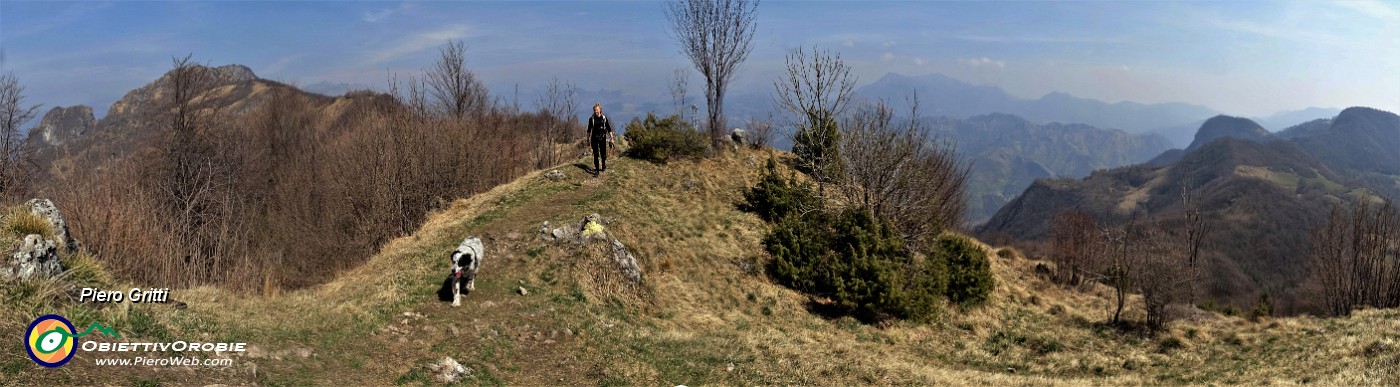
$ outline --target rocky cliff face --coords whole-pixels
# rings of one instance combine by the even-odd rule
[[[39,125],[32,130],[31,136],[35,136],[44,143],[51,145],[59,145],[88,133],[96,124],[91,107],[82,105],[68,107],[56,107],[52,109],[44,116]]]
[[[102,162],[65,162],[94,156],[104,158],[130,154],[133,150],[144,149],[163,138],[166,122],[165,117],[171,105],[170,94],[171,73],[166,73],[159,79],[127,93],[110,107],[107,114],[100,120],[94,120],[91,107],[81,106],[53,109],[45,117],[41,125],[30,131],[27,144],[34,153],[35,163],[41,166],[36,180],[41,182],[66,176],[74,171],[86,168],[101,168]],[[210,106],[227,109],[245,108],[253,103],[236,104],[231,102],[248,96],[274,82],[260,80],[249,68],[241,65],[226,65],[218,67],[195,67],[195,71],[202,72],[208,76],[196,92],[201,101],[211,99]]]
[[[120,116],[135,113],[151,107],[152,103],[163,98],[163,94],[167,91],[171,74],[167,73],[157,80],[140,88],[128,92],[109,109],[108,116]],[[197,71],[213,72],[209,75],[211,88],[230,84],[234,84],[258,79],[251,69],[245,66],[233,64],[214,68],[206,67],[197,67]]]

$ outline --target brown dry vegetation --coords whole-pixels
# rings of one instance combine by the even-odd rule
[[[748,150],[713,158],[660,165],[623,158],[600,179],[589,178],[578,164],[556,166],[570,178],[554,183],[537,172],[441,208],[412,234],[391,240],[371,259],[322,285],[273,296],[242,295],[207,286],[175,292],[174,298],[189,305],[183,311],[166,305],[110,306],[52,304],[26,309],[35,297],[19,295],[9,286],[0,333],[14,338],[36,312],[60,312],[81,326],[95,319],[118,321],[118,330],[139,340],[157,338],[246,341],[256,348],[225,368],[134,368],[117,372],[92,366],[92,354],[80,353],[71,364],[50,371],[31,364],[17,345],[0,351],[0,384],[125,384],[156,382],[169,384],[370,385],[431,383],[417,366],[450,355],[477,373],[465,384],[784,384],[829,385],[884,384],[954,385],[1183,384],[1396,384],[1400,350],[1400,310],[1363,310],[1343,318],[1279,318],[1256,322],[1197,311],[1156,335],[1104,325],[1113,305],[1111,290],[1101,285],[1069,290],[1035,273],[1037,262],[1008,249],[1005,258],[990,254],[997,286],[986,306],[965,311],[952,308],[939,321],[924,325],[900,322],[881,328],[847,318],[829,319],[811,311],[812,299],[769,281],[760,271],[765,258],[760,241],[768,226],[755,215],[738,210],[742,190],[756,182],[768,153]],[[645,270],[646,284],[639,288],[618,288],[604,257],[595,248],[547,243],[534,238],[541,221],[572,222],[593,211],[612,219],[607,230],[633,250]],[[455,310],[433,297],[444,276],[447,252],[466,235],[482,234],[488,252],[476,290]],[[1134,296],[1123,318],[1144,321],[1140,300]],[[521,285],[530,291],[526,297],[515,292]]]
[[[186,57],[156,86],[167,98],[156,98],[143,116],[151,120],[152,143],[125,154],[88,154],[71,173],[51,183],[50,192],[72,221],[74,234],[120,278],[154,286],[187,287],[210,284],[233,290],[269,293],[326,282],[336,273],[359,265],[389,240],[413,232],[428,211],[511,180],[575,150],[569,134],[578,125],[561,119],[559,113],[532,113],[486,104],[488,97],[467,69],[439,64],[441,77],[430,77],[428,83],[412,83],[408,96],[358,92],[337,99],[312,95],[272,81],[258,80],[212,87],[209,68],[191,64]],[[448,45],[443,54],[461,60],[461,45]],[[463,83],[439,90],[432,82],[447,82],[467,76]]]

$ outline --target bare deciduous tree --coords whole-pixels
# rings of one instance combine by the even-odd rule
[[[542,163],[541,167],[554,165],[562,161],[559,152],[555,149],[557,144],[571,142],[578,131],[575,125],[576,121],[573,116],[580,106],[577,100],[577,87],[571,82],[563,81],[556,77],[550,80],[546,86],[545,92],[535,102],[538,109],[552,119],[545,130],[546,142],[545,153],[542,157]]]
[[[579,104],[577,100],[577,88],[574,83],[561,80],[557,77],[553,77],[546,85],[544,93],[535,102],[536,106],[547,114],[551,115],[561,120],[568,119],[577,111]]]
[[[916,119],[910,118],[908,122],[896,123],[892,112],[881,102],[860,107],[844,123],[840,140],[840,153],[845,169],[840,191],[846,203],[864,207],[895,225],[907,241],[917,243],[951,228],[961,226],[967,201],[966,188],[970,165],[959,160],[953,143],[931,139]],[[910,117],[917,117],[917,99],[911,103]]]
[[[1127,227],[1121,227],[1101,229],[1102,237],[1100,241],[1104,246],[1103,262],[1099,264],[1102,269],[1098,276],[1098,281],[1111,287],[1114,291],[1115,303],[1110,306],[1112,313],[1110,323],[1119,324],[1129,296],[1133,288],[1133,281],[1141,253],[1141,245],[1136,243],[1128,231],[1131,225]]]
[[[460,119],[472,114],[479,114],[486,110],[490,100],[487,88],[466,65],[466,51],[464,43],[457,41],[450,41],[440,49],[440,55],[432,69],[426,72],[426,88],[434,99],[440,112],[445,116]],[[416,87],[411,81],[410,87]],[[416,94],[411,90],[411,94]]]
[[[213,70],[194,62],[191,54],[181,58],[172,58],[172,70],[168,72],[165,86],[169,92],[168,107],[164,110],[168,116],[170,132],[164,150],[164,179],[159,182],[172,206],[173,214],[188,229],[197,229],[204,224],[209,213],[211,196],[215,188],[214,166],[210,158],[212,150],[202,133],[210,122],[207,110],[210,100],[197,98],[214,84]]]
[[[784,76],[774,83],[776,104],[788,113],[786,128],[792,128],[785,134],[793,141],[793,151],[797,156],[798,169],[810,172],[820,185],[819,190],[824,191],[825,183],[838,177],[843,169],[838,148],[831,147],[840,141],[840,131],[835,128],[838,117],[844,113],[854,94],[855,77],[850,74],[851,68],[841,58],[839,54],[813,48],[810,53],[800,48],[789,53],[785,59],[786,71]]]
[[[1130,230],[1131,237],[1125,243],[1135,244],[1132,250],[1137,252],[1135,270],[1131,271],[1133,284],[1143,298],[1148,328],[1159,331],[1174,317],[1168,314],[1168,305],[1185,301],[1194,295],[1194,285],[1196,281],[1195,269],[1185,258],[1181,244],[1173,242],[1171,237],[1156,224],[1139,226],[1136,230]]]
[[[1186,243],[1188,262],[1193,268],[1198,267],[1201,251],[1207,236],[1211,233],[1212,229],[1210,225],[1203,216],[1199,198],[1191,194],[1191,186],[1187,183],[1183,183],[1181,190],[1181,197],[1183,209],[1183,217],[1187,228]]]
[[[1204,285],[1201,280],[1203,270],[1201,259],[1202,249],[1214,230],[1212,226],[1203,215],[1199,196],[1192,194],[1192,187],[1189,182],[1193,180],[1189,178],[1184,180],[1181,190],[1181,196],[1183,211],[1183,219],[1186,229],[1183,252],[1188,266],[1180,269],[1181,274],[1190,275],[1189,281],[1182,284],[1186,291],[1185,296],[1190,302],[1194,303],[1196,298],[1201,291]]]
[[[0,195],[12,196],[23,193],[32,174],[32,155],[20,133],[20,126],[34,118],[39,110],[39,105],[24,106],[24,88],[13,74],[0,75]]]
[[[1051,222],[1051,250],[1050,259],[1057,265],[1053,278],[1056,282],[1072,286],[1078,286],[1085,283],[1087,279],[1094,278],[1099,269],[1096,265],[1102,260],[1104,246],[1099,240],[1102,236],[1099,226],[1092,216],[1082,211],[1074,210],[1066,210],[1054,216]]]
[[[1356,306],[1368,306],[1384,308],[1400,306],[1400,242],[1400,216],[1390,200],[1386,200],[1378,208],[1365,201],[1357,203],[1349,214],[1339,208],[1334,208],[1327,224],[1314,229],[1311,239],[1312,247],[1309,259],[1314,284],[1320,293],[1325,311],[1333,315],[1347,315]]]
[[[749,138],[749,145],[755,149],[760,149],[772,145],[776,129],[773,123],[773,119],[771,114],[766,118],[751,117],[748,123],[747,127]]]
[[[1051,221],[1052,246],[1051,259],[1058,265],[1054,278],[1057,282],[1077,286],[1093,281],[1107,285],[1114,290],[1114,303],[1109,306],[1110,322],[1117,324],[1122,322],[1122,314],[1132,292],[1142,294],[1148,327],[1154,330],[1161,329],[1174,317],[1169,312],[1169,305],[1188,301],[1195,296],[1200,271],[1188,261],[1188,253],[1192,245],[1185,240],[1170,234],[1158,223],[1130,222],[1126,225],[1114,227],[1100,227],[1092,216],[1076,209],[1058,213]]]
[[[775,100],[778,106],[789,113],[789,126],[796,128],[819,127],[827,120],[833,120],[842,115],[854,96],[854,87],[858,78],[850,73],[851,67],[842,60],[840,54],[818,49],[814,47],[810,53],[801,48],[795,49],[786,56],[786,72],[780,80],[774,82],[775,92]]]
[[[667,3],[664,9],[672,36],[680,44],[680,52],[691,60],[696,69],[706,77],[706,100],[708,107],[707,127],[715,149],[719,149],[725,129],[725,122],[722,110],[725,92],[740,63],[746,60],[751,50],[751,42],[755,32],[758,1],[738,0],[674,0]]]
[[[675,106],[675,114],[680,115],[684,117],[684,110],[688,103],[688,72],[684,69],[678,68],[673,72],[669,86],[669,90]]]

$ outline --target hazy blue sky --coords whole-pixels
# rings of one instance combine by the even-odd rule
[[[1002,2],[980,3],[926,2],[767,2],[761,4],[753,54],[735,80],[738,90],[765,91],[779,72],[785,52],[802,45],[838,50],[866,84],[891,71],[911,75],[941,73],[973,83],[997,85],[1015,95],[1034,99],[1054,90],[1107,101],[1190,102],[1237,115],[1261,115],[1309,106],[1338,107],[1365,105],[1400,111],[1400,4],[1392,2]],[[466,42],[470,66],[497,90],[533,90],[555,75],[589,89],[615,89],[665,99],[667,78],[675,68],[690,68],[667,35],[661,4],[656,2],[34,2],[0,1],[0,71],[13,72],[27,88],[28,100],[50,106],[90,104],[102,113],[125,92],[149,82],[168,69],[171,56],[192,53],[201,63],[247,65],[262,77],[305,85],[322,82],[362,84],[382,88],[391,71],[406,77],[429,65],[437,47],[452,38]],[[697,73],[691,80],[693,96],[703,80]]]

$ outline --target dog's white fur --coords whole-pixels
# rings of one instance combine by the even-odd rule
[[[461,290],[464,284],[467,292],[474,291],[474,281],[483,256],[484,248],[480,239],[476,236],[469,236],[451,253],[452,275],[451,273],[453,298],[452,307],[460,306]]]

